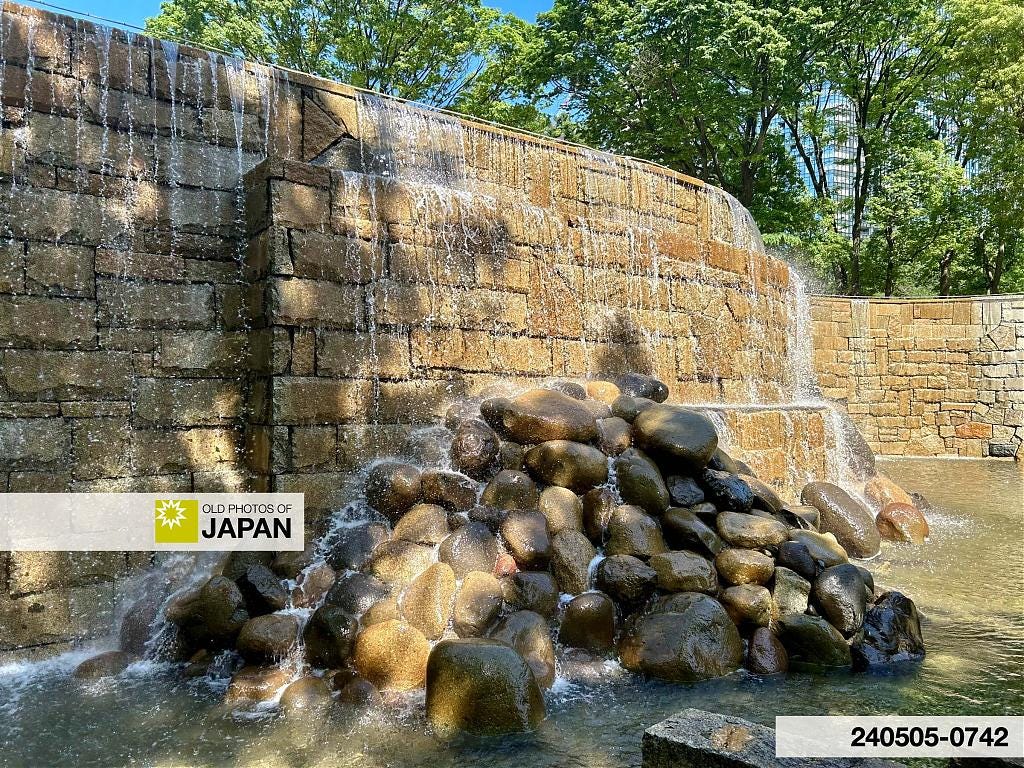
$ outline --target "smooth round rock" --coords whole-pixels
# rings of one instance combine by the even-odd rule
[[[667,592],[700,592],[714,594],[718,589],[717,574],[713,564],[701,556],[689,551],[671,551],[652,556],[647,562],[657,575],[657,587]]]
[[[409,584],[432,563],[434,554],[433,548],[404,541],[392,540],[378,547],[368,566],[369,572],[383,583],[394,588],[402,588]]]
[[[375,708],[383,705],[383,700],[377,688],[367,680],[357,676],[339,689],[338,702],[352,706],[362,708]]]
[[[452,467],[472,478],[483,479],[488,476],[497,464],[500,447],[500,439],[496,432],[482,420],[471,419],[461,423],[454,432],[450,452]]]
[[[596,488],[586,493],[582,498],[584,530],[589,539],[594,543],[600,545],[605,539],[609,522],[618,504],[615,494],[607,488]]]
[[[495,734],[533,730],[545,716],[544,700],[537,682],[529,666],[517,652],[500,641],[481,639],[442,640],[430,653],[427,670],[426,716],[434,730],[444,737],[463,731],[486,734]]]
[[[623,666],[632,671],[667,680],[681,682],[696,682],[730,674],[740,667],[743,660],[743,643],[736,627],[723,607],[712,599],[693,602],[683,613],[658,613],[641,616],[619,642],[618,652]]]
[[[527,474],[513,470],[501,470],[486,486],[480,498],[481,504],[497,509],[508,510],[515,509],[528,510],[535,509],[539,501],[539,492],[535,483]]]
[[[625,503],[637,506],[652,515],[660,515],[669,507],[670,501],[669,493],[658,467],[646,454],[634,448],[630,448],[617,457],[614,463],[615,473],[621,497]]]
[[[849,495],[846,491],[831,483],[815,482],[805,486],[801,493],[801,502],[817,507],[821,515],[819,530],[824,533],[832,533],[850,556],[861,558],[873,557],[880,551],[880,535],[874,523],[874,517],[866,507]]]
[[[494,568],[498,553],[497,543],[487,526],[476,522],[471,522],[449,536],[441,543],[438,552],[438,560],[451,566],[457,579],[464,578],[470,571],[481,571],[489,574]]]
[[[290,712],[324,709],[331,705],[331,691],[328,683],[319,677],[309,675],[300,678],[289,684],[282,693],[279,702],[280,709]]]
[[[501,585],[497,578],[492,574],[479,571],[471,571],[464,577],[454,604],[453,619],[453,629],[461,637],[474,637],[482,635],[495,620],[501,608],[503,600]]]
[[[514,511],[509,513],[501,525],[499,530],[508,552],[512,555],[520,569],[531,570],[546,568],[552,553],[551,540],[548,534],[546,517],[537,512]]]
[[[272,662],[283,659],[296,644],[299,632],[300,622],[297,616],[290,614],[269,614],[252,618],[242,627],[236,642],[237,649],[247,661],[254,663]]]
[[[350,570],[355,571],[362,569],[371,558],[376,548],[388,540],[389,532],[386,526],[378,523],[362,522],[340,527],[328,539],[325,558],[328,564],[336,571]]]
[[[588,592],[575,597],[567,603],[561,616],[558,639],[562,646],[581,648],[597,653],[605,653],[613,650],[616,627],[616,610],[613,601],[606,595],[600,592]]]
[[[310,664],[316,667],[325,668],[337,667],[343,664],[351,654],[359,623],[341,608],[333,605],[324,605],[314,611],[307,622],[302,634],[306,657]]]
[[[786,525],[772,518],[766,518],[753,515],[727,511],[719,514],[716,521],[717,530],[721,538],[730,545],[750,549],[775,548],[788,540],[789,530]]]
[[[666,485],[670,494],[671,502],[679,507],[690,507],[705,501],[705,494],[703,490],[694,478],[688,476],[670,475],[666,480]]]
[[[617,385],[611,382],[602,380],[593,380],[586,382],[585,386],[587,395],[593,399],[611,405],[620,396],[621,391]]]
[[[385,461],[374,465],[369,471],[365,485],[365,493],[368,504],[394,521],[420,499],[422,494],[420,469],[412,465],[398,462]]]
[[[811,505],[797,504],[785,504],[780,512],[779,518],[790,522],[793,527],[813,531],[817,531],[820,523],[820,513],[817,508]]]
[[[197,590],[191,591],[174,599],[168,606],[165,613],[167,619],[178,625],[184,640],[190,645],[196,647],[225,647],[233,643],[238,633],[249,618],[243,595],[234,581],[224,576],[214,576]]]
[[[519,396],[507,403],[501,415],[501,422],[505,433],[516,442],[528,445],[554,440],[564,440],[588,443],[597,436],[596,420],[593,415],[581,402],[559,392],[543,389],[533,389]]]
[[[668,398],[669,392],[668,387],[661,381],[651,376],[639,373],[626,373],[619,377],[615,382],[622,394],[632,397],[645,398],[661,404]]]
[[[781,635],[780,639],[784,646],[791,662],[811,667],[850,667],[852,660],[850,648],[840,632],[823,618],[816,616],[792,614],[780,618]]]
[[[788,656],[783,645],[767,627],[758,627],[753,634],[748,647],[747,656],[747,669],[751,672],[758,675],[771,675],[783,673],[788,670]]]
[[[559,392],[575,400],[584,401],[587,399],[587,391],[584,386],[576,382],[564,380],[544,383],[543,388]]]
[[[807,612],[811,588],[811,583],[800,575],[785,567],[776,567],[772,587],[772,608],[773,616],[777,619],[790,614],[803,614]]]
[[[353,616],[359,617],[373,605],[388,596],[390,590],[387,585],[371,575],[362,573],[347,573],[339,577],[325,598],[325,603],[337,606]]]
[[[544,618],[535,612],[523,610],[504,616],[489,633],[490,637],[512,647],[528,664],[540,686],[546,688],[550,687],[555,678],[555,654],[547,622]]]
[[[451,618],[456,588],[456,577],[451,567],[444,563],[434,563],[412,581],[399,598],[399,608],[404,619],[429,639],[439,639],[444,632]]]
[[[337,575],[333,568],[324,562],[320,562],[301,574],[292,593],[292,602],[295,607],[314,607],[322,603],[325,597],[336,581]]]
[[[788,541],[781,544],[778,549],[777,564],[794,572],[806,580],[812,581],[816,576],[819,569],[806,544],[798,541]]]
[[[719,509],[736,512],[747,513],[751,511],[754,501],[754,495],[748,484],[737,474],[719,471],[708,468],[701,474],[701,482],[709,497]]]
[[[774,515],[778,514],[783,508],[785,504],[772,487],[750,474],[741,473],[737,476],[744,482],[753,494],[753,506],[766,511]]]
[[[919,661],[924,658],[926,651],[922,634],[919,614],[912,600],[899,592],[891,591],[882,595],[868,610],[865,616],[863,632],[853,647],[854,663],[857,670]]]
[[[436,545],[449,535],[448,512],[442,507],[435,504],[419,503],[410,508],[395,525],[392,535],[393,539],[411,542],[415,544]]]
[[[496,397],[482,400],[479,407],[480,416],[486,423],[505,437],[504,416],[510,406],[512,401],[508,398],[504,397]]]
[[[238,670],[232,677],[225,694],[225,703],[229,705],[239,704],[245,702],[259,703],[273,699],[281,688],[288,684],[292,671],[279,666],[257,666],[247,665]]]
[[[720,599],[730,616],[737,625],[746,624],[758,627],[767,627],[771,621],[772,613],[772,597],[768,589],[760,585],[748,584],[740,584],[723,590]]]
[[[548,534],[553,537],[564,530],[583,530],[583,504],[579,497],[569,489],[557,486],[552,486],[547,488],[541,493],[539,503],[539,511],[546,519]]]
[[[653,400],[625,395],[620,395],[611,405],[612,414],[632,424],[640,413],[656,404]]]
[[[359,618],[359,623],[364,627],[374,624],[392,620],[401,620],[402,618],[397,596],[391,595],[375,603],[366,610]]]
[[[668,543],[675,548],[685,548],[708,554],[714,557],[725,548],[725,544],[716,532],[707,525],[690,509],[678,508],[671,508],[661,517],[661,522],[663,533]]]
[[[506,577],[501,581],[501,590],[504,601],[513,610],[529,610],[548,618],[554,615],[559,603],[559,590],[555,579],[550,573],[537,571],[529,572],[522,571]]]
[[[884,473],[878,473],[868,480],[864,487],[864,498],[877,510],[881,510],[890,504],[896,503],[914,506],[914,500],[908,493]]]
[[[532,477],[544,484],[564,487],[581,493],[606,482],[608,473],[607,457],[598,449],[582,443],[565,440],[552,440],[540,444],[529,450],[526,455],[526,465]]]
[[[660,404],[648,408],[638,415],[633,422],[635,444],[658,460],[676,460],[691,471],[702,471],[714,454],[718,444],[718,435],[712,422],[706,417],[695,411],[678,406]]]
[[[569,594],[578,594],[586,591],[589,585],[590,565],[596,555],[596,550],[588,538],[579,531],[565,530],[555,536],[552,542],[552,570],[561,592]]]
[[[456,512],[469,510],[476,504],[478,492],[478,486],[476,481],[461,473],[442,470],[425,470],[421,475],[421,487],[423,500],[428,503],[438,505],[450,511]]]
[[[649,597],[656,587],[657,572],[638,558],[628,555],[610,555],[599,562],[595,574],[595,584],[598,589],[611,596],[617,603],[636,607]]]
[[[525,470],[525,460],[526,448],[518,443],[507,441],[503,441],[500,448],[499,453],[498,463],[501,469],[520,471]]]
[[[424,635],[406,622],[391,620],[372,625],[363,629],[357,637],[352,657],[353,666],[366,679],[383,691],[407,691],[422,687],[425,683],[427,659],[430,652],[430,644]]]
[[[790,540],[804,545],[808,550],[812,559],[823,567],[828,567],[848,562],[847,551],[842,547],[833,534],[804,530],[790,529]]]
[[[769,556],[753,550],[733,548],[723,549],[716,557],[714,563],[717,571],[725,581],[733,585],[746,584],[766,584],[774,574],[775,564],[773,559]]]
[[[608,555],[623,554],[646,559],[656,554],[668,551],[658,521],[636,506],[625,504],[617,507],[608,524],[608,539],[605,550]]]
[[[875,519],[875,525],[883,539],[891,541],[918,544],[923,544],[929,535],[929,527],[925,518],[915,506],[901,503],[889,503],[882,510]]]
[[[630,447],[632,440],[632,431],[629,423],[617,416],[597,420],[598,436],[598,446],[602,452],[609,456],[617,456]]]
[[[867,589],[861,575],[856,567],[847,563],[826,568],[813,582],[812,596],[822,616],[845,636],[850,637],[862,627],[867,604]]]
[[[78,664],[72,674],[75,679],[91,680],[106,677],[115,676],[140,658],[134,654],[124,651],[115,650],[101,653],[87,659]]]

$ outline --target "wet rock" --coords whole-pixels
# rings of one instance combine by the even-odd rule
[[[598,589],[608,594],[618,603],[633,606],[639,605],[652,594],[656,586],[657,572],[639,559],[629,555],[612,555],[601,560],[596,569],[595,576],[595,583]]]
[[[270,570],[279,577],[285,579],[296,579],[300,573],[313,564],[316,558],[316,541],[309,541],[303,551],[280,552],[276,555],[271,563]]]
[[[719,553],[714,560],[715,567],[724,580],[731,584],[766,584],[774,574],[775,563],[771,557],[760,552],[746,549],[728,548]]]
[[[880,547],[880,537],[871,514],[862,504],[854,499],[842,489],[830,483],[818,482],[806,485],[801,494],[802,503],[814,505],[822,515],[819,528],[822,532],[834,534],[837,540],[850,556],[863,558],[877,555]]]
[[[235,582],[223,576],[214,576],[198,589],[174,599],[167,608],[166,615],[169,620],[178,625],[184,639],[191,647],[225,647],[233,643],[238,633],[249,617],[242,594]]]
[[[389,534],[387,527],[377,523],[361,522],[341,527],[330,537],[325,559],[330,566],[337,571],[352,570],[360,570],[369,561],[377,547],[388,540]]]
[[[509,515],[509,510],[499,509],[482,505],[473,508],[467,516],[468,520],[485,525],[493,533],[497,534],[502,524]]]
[[[453,432],[458,428],[460,424],[467,420],[476,418],[480,408],[470,401],[463,400],[453,403],[446,411],[443,420],[445,428]]]
[[[863,623],[868,593],[861,575],[856,567],[848,563],[833,566],[824,570],[813,583],[812,596],[822,616],[845,636],[849,637],[859,630]]]
[[[413,465],[398,462],[386,461],[374,465],[369,471],[365,485],[365,493],[367,501],[372,507],[393,521],[397,519],[422,498],[421,471]]]
[[[454,432],[450,452],[452,466],[466,475],[479,480],[487,477],[496,466],[500,448],[500,439],[496,432],[482,420],[471,419],[462,422]]]
[[[772,606],[773,616],[777,619],[792,614],[805,614],[808,608],[811,586],[810,581],[786,567],[777,567],[775,571],[772,589]]]
[[[581,648],[597,653],[605,653],[613,650],[616,626],[616,610],[613,601],[606,595],[600,592],[588,592],[575,597],[567,603],[561,617],[558,639],[562,646]]]
[[[864,496],[876,511],[884,509],[887,505],[895,503],[914,506],[913,498],[903,489],[883,473],[877,473],[864,485]]]
[[[706,468],[701,476],[701,481],[709,497],[719,509],[736,512],[747,513],[751,511],[754,500],[754,495],[747,483],[743,480],[738,475]]]
[[[459,731],[492,734],[531,730],[539,724],[545,714],[543,697],[530,667],[516,651],[501,642],[481,639],[442,640],[429,655],[427,674],[426,714],[433,728],[442,736],[449,736]]]
[[[442,470],[425,470],[421,476],[421,485],[422,497],[425,502],[442,506],[447,510],[455,512],[467,511],[477,504],[478,486],[476,481],[461,473]]]
[[[779,516],[780,518],[789,522],[792,527],[813,531],[817,531],[820,523],[820,513],[816,507],[810,505],[796,504],[788,504],[783,506]]]
[[[431,564],[434,553],[432,548],[405,541],[389,541],[377,548],[368,566],[369,572],[383,583],[392,587],[405,587]]]
[[[680,507],[690,507],[705,501],[704,491],[692,477],[676,475],[671,475],[665,480],[672,502]]]
[[[605,549],[607,554],[624,554],[646,559],[654,555],[669,550],[663,539],[659,522],[638,507],[626,504],[617,507],[608,524],[608,541]]]
[[[504,578],[501,583],[501,590],[504,601],[512,610],[529,610],[548,618],[553,616],[558,606],[559,596],[558,586],[553,576],[546,572],[520,572]]]
[[[377,688],[367,680],[357,676],[339,689],[338,702],[359,708],[377,708],[383,704],[383,700]]]
[[[314,667],[325,668],[337,667],[345,663],[351,654],[358,629],[358,622],[342,608],[335,605],[323,605],[312,613],[303,630],[302,636],[307,661]]]
[[[274,560],[274,554],[270,552],[232,551],[227,557],[223,564],[220,575],[233,581],[237,581],[245,576],[248,569],[251,565],[262,565],[269,568]]]
[[[611,382],[602,380],[593,380],[586,383],[586,392],[589,397],[593,399],[607,404],[612,405],[621,394],[621,391],[617,385]]]
[[[652,400],[644,398],[637,398],[626,395],[621,395],[611,403],[611,411],[614,416],[620,418],[629,423],[634,422],[637,416],[645,410],[657,404]]]
[[[479,571],[471,571],[464,577],[454,605],[453,622],[454,631],[461,637],[474,637],[482,635],[493,622],[501,609],[503,599],[500,582],[493,575]]]
[[[922,545],[929,535],[928,523],[915,506],[899,503],[889,503],[882,510],[876,518],[875,523],[881,537],[890,541],[905,542]]]
[[[547,622],[543,617],[533,611],[516,611],[504,617],[489,633],[490,637],[511,647],[526,661],[532,671],[537,682],[543,688],[551,687],[555,676],[555,660],[554,649]]]
[[[606,455],[617,456],[630,447],[632,440],[631,428],[629,423],[618,417],[612,417],[597,420],[598,436],[598,446]]]
[[[641,616],[620,641],[618,650],[621,662],[629,670],[672,681],[695,682],[727,675],[739,668],[743,659],[743,644],[737,629],[723,607],[712,599],[693,602],[683,613],[658,613]]]
[[[700,471],[705,467],[717,448],[718,437],[713,424],[708,418],[692,410],[676,406],[662,404],[649,407],[634,419],[634,443],[660,463],[677,462],[690,471]]]
[[[331,705],[331,692],[328,683],[320,677],[309,675],[300,678],[288,685],[282,693],[279,702],[280,708],[287,712],[293,712],[325,709]]]
[[[250,702],[257,703],[273,699],[278,691],[289,682],[292,673],[284,668],[276,666],[244,666],[233,675],[225,695],[225,703],[230,706],[244,702]]]
[[[725,544],[715,531],[708,526],[694,513],[690,509],[676,508],[670,508],[661,518],[663,532],[668,542],[675,548],[686,548],[715,556],[725,548]]]
[[[583,505],[579,497],[569,489],[556,486],[547,487],[541,494],[539,502],[539,510],[545,518],[549,535],[553,537],[564,530],[583,530]]]
[[[650,376],[638,373],[628,373],[619,377],[615,382],[622,394],[629,396],[649,399],[657,403],[663,403],[668,397],[669,391],[667,386],[659,380]]]
[[[277,575],[264,565],[255,564],[249,566],[244,576],[240,577],[236,582],[242,594],[250,616],[257,616],[274,612],[283,609],[288,604],[288,594]]]
[[[247,661],[254,663],[271,662],[283,659],[295,645],[299,634],[300,621],[297,616],[289,614],[269,614],[252,618],[242,627],[236,642],[237,649]]]
[[[919,614],[913,601],[895,590],[882,595],[866,612],[862,633],[853,647],[854,665],[859,669],[922,660],[926,654],[921,630]]]
[[[722,593],[720,599],[730,616],[737,625],[752,625],[756,627],[767,627],[771,621],[772,611],[772,597],[768,589],[762,586],[751,584],[742,584],[727,588]]]
[[[716,526],[719,534],[724,541],[733,546],[751,549],[775,548],[788,540],[789,530],[786,525],[774,519],[734,512],[723,512],[717,516]]]
[[[734,459],[722,448],[718,446],[707,463],[708,468],[721,472],[732,474],[739,474],[741,470],[740,462]]]
[[[484,400],[480,405],[479,409],[481,418],[490,426],[505,437],[504,417],[512,402],[509,398],[503,397],[496,397]]]
[[[630,448],[617,457],[614,463],[616,477],[621,497],[625,503],[634,505],[653,515],[659,515],[667,509],[670,503],[670,496],[660,471],[655,463],[641,451]]]
[[[686,551],[676,551],[657,554],[651,557],[648,564],[654,569],[657,575],[657,587],[668,592],[695,592],[716,593],[718,585],[716,571],[711,562],[694,553]]]
[[[857,480],[862,481],[867,480],[875,474],[876,470],[874,452],[866,440],[851,419],[844,415],[839,420],[839,428],[842,435],[842,441],[846,447],[846,454],[849,466]]]
[[[501,469],[520,471],[525,470],[525,460],[526,448],[517,442],[505,441],[500,446],[498,463]]]
[[[139,659],[136,655],[125,651],[115,650],[101,653],[91,657],[78,664],[72,674],[75,679],[90,680],[118,675],[131,664]]]
[[[718,601],[704,593],[684,592],[671,594],[654,596],[644,608],[644,613],[683,613],[691,607],[694,603],[706,600],[716,602]]]
[[[559,392],[575,400],[584,401],[587,399],[587,389],[583,386],[575,381],[558,381],[550,382],[544,385],[544,388]]]
[[[422,687],[425,681],[427,660],[430,650],[429,642],[420,631],[405,622],[392,620],[372,625],[363,629],[357,637],[352,658],[353,666],[362,676],[382,691],[407,691]]]
[[[780,639],[786,649],[790,662],[812,667],[849,667],[851,663],[851,651],[845,640],[838,630],[823,618],[807,615],[790,614],[780,619],[781,634]]]
[[[448,536],[442,543],[438,551],[438,560],[452,567],[457,579],[463,578],[471,571],[491,572],[494,568],[498,553],[497,542],[487,527],[480,523],[472,522]]]
[[[444,508],[435,504],[419,503],[410,508],[395,525],[392,535],[393,540],[405,541],[415,544],[436,545],[445,539],[449,534],[448,514]]]
[[[591,446],[566,440],[552,440],[540,444],[528,451],[526,455],[526,465],[532,477],[545,484],[565,487],[577,492],[584,492],[607,481],[607,459],[601,451]]]
[[[580,442],[587,442],[598,436],[594,416],[582,403],[559,392],[535,388],[509,402],[502,413],[501,420],[505,432],[512,440],[524,444],[537,444],[548,441],[561,440]]]
[[[359,619],[360,625],[365,626],[391,620],[401,620],[402,618],[398,603],[398,598],[395,596],[389,596],[371,605]]]
[[[483,492],[480,500],[482,505],[504,510],[517,509],[526,510],[535,509],[539,501],[539,493],[536,485],[532,479],[525,473],[512,470],[502,470],[488,483]]]
[[[506,553],[499,553],[494,567],[491,574],[498,578],[516,573],[519,570],[514,558],[510,555]]]
[[[451,567],[443,563],[435,563],[414,579],[400,597],[399,606],[402,615],[409,624],[422,632],[424,636],[431,640],[440,638],[446,628],[451,617],[456,589],[456,577]]]
[[[500,527],[500,533],[507,550],[514,558],[519,568],[526,570],[546,568],[551,556],[551,542],[547,529],[547,521],[542,514],[535,512],[517,512],[510,512]]]
[[[164,589],[158,589],[154,586],[153,590],[137,601],[128,609],[122,620],[119,631],[119,650],[142,656],[145,652],[147,642],[152,634],[152,629],[160,608],[165,598]]]
[[[757,675],[772,675],[786,672],[788,668],[788,656],[783,645],[767,627],[758,627],[754,632],[748,647],[747,658],[747,669]]]
[[[790,534],[790,540],[803,545],[807,548],[812,559],[824,568],[848,562],[846,550],[841,546],[833,534],[791,529]]]
[[[362,573],[346,573],[339,577],[325,598],[325,604],[337,606],[353,616],[359,617],[372,606],[387,597],[390,591],[387,585],[371,575]]]
[[[582,497],[584,530],[589,539],[596,544],[601,544],[606,537],[608,524],[618,505],[618,502],[613,492],[606,488],[598,488],[590,491]]]
[[[709,502],[705,502],[686,508],[707,524],[713,527],[716,527],[719,511],[715,505]]]
[[[609,405],[595,400],[588,399],[583,401],[583,404],[594,417],[597,423],[605,419],[612,418],[611,410]]]
[[[596,555],[596,551],[588,538],[578,531],[566,530],[555,536],[552,542],[552,569],[556,580],[562,592],[570,594],[578,594],[585,591],[588,587],[590,564]]]
[[[753,495],[753,506],[776,515],[782,510],[785,504],[772,487],[750,474],[739,473],[739,477],[748,487]]]

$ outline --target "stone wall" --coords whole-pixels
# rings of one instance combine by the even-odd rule
[[[1024,435],[1024,296],[987,297],[907,300],[816,297],[812,300],[814,361],[824,396],[841,402],[877,454],[919,456],[951,455],[969,457],[1019,455]]]

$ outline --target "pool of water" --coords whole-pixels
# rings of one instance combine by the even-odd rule
[[[431,736],[420,718],[422,697],[395,702],[383,712],[354,716],[337,707],[325,718],[264,712],[231,712],[220,703],[224,684],[206,679],[183,682],[168,668],[151,665],[132,666],[120,678],[82,684],[67,675],[84,653],[44,662],[0,668],[0,764],[7,766],[155,766],[161,768],[201,766],[426,766],[437,768],[480,764],[493,768],[532,766],[638,766],[642,730],[688,705],[728,713],[771,724],[776,714],[1019,714],[1024,711],[1024,479],[1020,466],[1003,462],[899,460],[881,463],[884,469],[908,489],[924,493],[933,504],[930,541],[920,547],[888,545],[870,565],[879,583],[897,588],[914,598],[923,615],[928,656],[920,666],[894,675],[806,674],[764,680],[742,673],[717,681],[690,686],[641,681],[612,663],[583,663],[562,659],[559,680],[547,696],[548,717],[536,733],[499,739],[462,737],[446,744]]]

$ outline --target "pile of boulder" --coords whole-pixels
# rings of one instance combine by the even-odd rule
[[[365,478],[365,501],[373,511],[366,519],[341,523],[306,553],[232,553],[217,576],[168,602],[165,616],[176,630],[172,649],[191,674],[202,674],[216,652],[233,648],[246,664],[234,674],[226,695],[233,705],[279,695],[283,708],[325,705],[333,699],[365,705],[391,693],[426,689],[426,715],[438,732],[528,730],[544,717],[544,691],[556,678],[557,650],[617,659],[630,671],[671,681],[696,682],[746,669],[757,675],[781,674],[791,667],[861,669],[919,659],[924,653],[918,614],[909,597],[877,588],[869,571],[849,558],[870,558],[879,552],[880,531],[912,539],[920,533],[900,505],[909,505],[892,481],[877,480],[874,497],[890,512],[879,524],[866,506],[836,485],[819,481],[804,487],[799,505],[786,502],[743,463],[722,451],[713,422],[697,410],[667,403],[666,385],[646,375],[629,374],[614,381],[564,382],[449,410],[444,425],[451,432],[450,461],[435,469],[392,460],[372,464]],[[155,608],[152,599],[126,620],[125,627],[147,626]],[[122,649],[137,653],[138,636],[129,631]],[[281,670],[282,659],[303,677]]]

